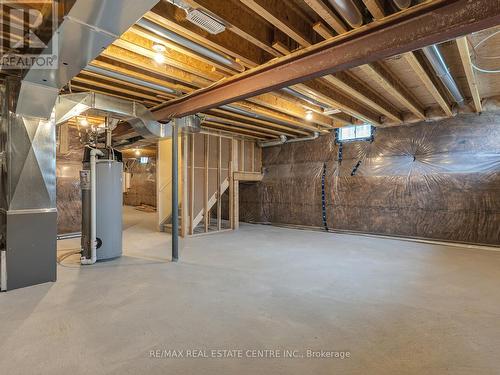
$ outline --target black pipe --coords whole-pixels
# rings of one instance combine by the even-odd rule
[[[172,126],[172,261],[177,263],[178,259],[178,229],[179,225],[178,220],[178,129],[177,125],[174,120],[174,124]]]

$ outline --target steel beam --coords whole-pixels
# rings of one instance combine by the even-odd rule
[[[156,111],[155,115],[158,120],[165,120],[175,117],[181,117],[278,89],[326,75],[383,59],[388,57],[422,48],[429,45],[442,42],[500,24],[500,2],[496,0],[437,0],[432,2],[426,2],[390,16],[379,22],[373,23],[275,60],[269,63],[234,76],[218,84],[196,91],[188,96],[170,102]]]

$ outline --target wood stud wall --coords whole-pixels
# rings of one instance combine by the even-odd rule
[[[261,170],[262,150],[253,140],[241,139],[233,136],[204,132],[202,133],[183,135],[182,146],[182,189],[181,195],[185,204],[181,202],[181,236],[190,235],[205,234],[238,228],[239,206],[238,197],[239,181],[259,181],[262,177]],[[228,195],[228,201],[224,204],[222,195]]]

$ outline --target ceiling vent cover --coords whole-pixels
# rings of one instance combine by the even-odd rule
[[[216,19],[209,15],[204,12],[197,9],[190,9],[186,11],[186,18],[191,22],[202,28],[212,34],[219,34],[225,30],[225,25]]]

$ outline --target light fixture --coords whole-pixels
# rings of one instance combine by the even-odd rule
[[[83,118],[79,120],[80,125],[85,127],[89,125],[89,123],[87,119],[85,118]]]
[[[158,64],[164,64],[165,62],[165,56],[161,53],[156,53],[153,58],[154,61]]]
[[[154,43],[152,47],[153,51],[155,51],[156,52],[153,58],[154,61],[158,64],[164,64],[166,60],[164,54],[166,50],[166,47],[162,44],[158,43]]]
[[[162,44],[158,43],[154,43],[152,47],[153,51],[157,52],[158,53],[164,53],[166,51],[166,47]]]
[[[311,110],[307,110],[309,111],[306,111],[305,119],[308,121],[314,120],[313,119],[313,112]]]
[[[141,154],[140,150],[138,149],[135,150],[135,155],[138,156],[142,155]]]

